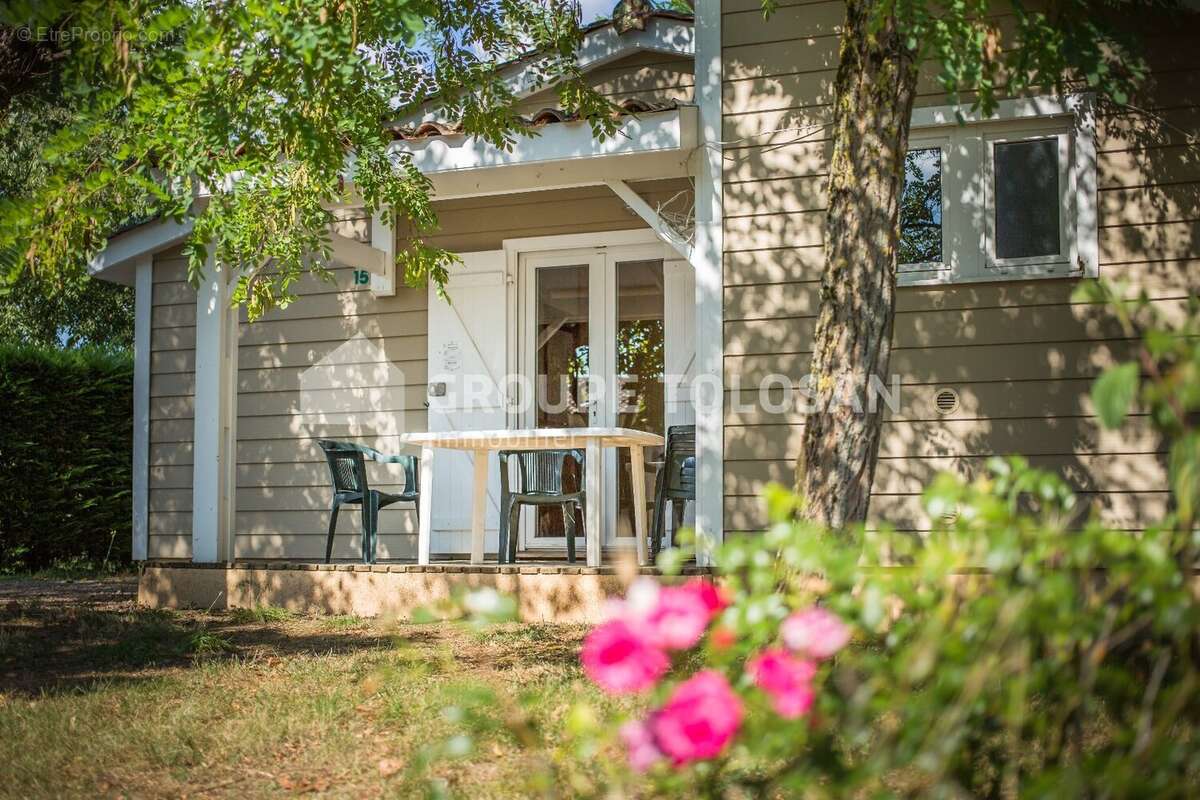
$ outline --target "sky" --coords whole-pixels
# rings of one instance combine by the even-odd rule
[[[608,17],[618,0],[580,0],[582,11],[582,23],[587,24],[601,16]]]

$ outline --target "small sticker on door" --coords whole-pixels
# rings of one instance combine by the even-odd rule
[[[454,372],[460,370],[462,366],[462,358],[461,347],[459,343],[455,341],[450,341],[442,345],[440,352],[442,371]]]

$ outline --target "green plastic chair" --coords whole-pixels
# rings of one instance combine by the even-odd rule
[[[656,480],[653,520],[651,528],[651,561],[655,558],[661,549],[665,533],[664,526],[665,504],[671,502],[673,519],[673,533],[682,526],[687,502],[695,502],[696,473],[695,444],[695,425],[670,426],[667,432],[667,439],[663,465],[659,471]]]
[[[501,500],[498,563],[515,563],[518,525],[521,505],[562,507],[569,563],[575,563],[575,508],[583,514],[585,507],[585,453],[578,449],[558,450],[513,450],[500,452]],[[564,491],[563,476],[567,457],[574,458],[579,467],[579,491],[570,492]],[[518,487],[510,487],[509,458],[516,459],[518,466]]]
[[[378,513],[380,509],[398,502],[413,502],[419,525],[419,487],[416,456],[410,455],[385,455],[371,448],[352,443],[321,440],[317,441],[326,457],[333,486],[333,497],[326,549],[325,563],[330,563],[340,507],[344,504],[356,504],[362,507],[362,563],[374,564],[376,560]],[[403,492],[396,494],[383,492],[369,488],[365,465],[366,458],[382,463],[398,463],[402,465],[405,479]]]

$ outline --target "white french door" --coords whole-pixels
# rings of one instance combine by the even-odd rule
[[[665,433],[664,373],[666,352],[664,250],[659,243],[525,253],[520,256],[519,317],[521,321],[519,350],[522,375],[533,396],[522,400],[521,425],[527,427],[623,427]],[[605,546],[633,546],[633,513],[647,513],[647,509],[634,509],[628,453],[608,451],[600,465],[588,464],[587,469],[603,469],[603,496],[587,500],[601,503]],[[521,542],[524,549],[560,549],[566,547],[561,514],[556,508],[524,513]],[[582,518],[576,520],[576,531],[584,531]],[[567,473],[568,486],[579,478]],[[577,552],[582,552],[582,536],[576,542]],[[653,497],[652,485],[647,487],[647,497]]]

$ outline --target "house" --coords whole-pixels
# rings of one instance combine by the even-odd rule
[[[693,421],[698,426],[698,529],[713,539],[765,525],[758,494],[767,481],[790,483],[803,415],[781,393],[804,378],[817,310],[831,93],[843,7],[837,0],[785,2],[764,22],[758,0],[701,2],[697,19],[661,11],[589,28],[578,57],[593,85],[626,108],[621,135],[596,142],[588,126],[553,109],[553,93],[528,91],[525,61],[508,70],[541,134],[501,151],[457,134],[452,121],[428,117],[396,128],[395,141],[434,182],[441,228],[430,240],[463,256],[447,287],[453,303],[400,284],[389,262],[404,227],[353,208],[337,209],[334,285],[307,278],[299,302],[250,325],[226,309],[227,287],[214,269],[197,292],[188,285],[179,248],[187,226],[156,221],[116,236],[94,264],[98,275],[137,286],[135,558],[208,562],[321,558],[330,488],[316,437],[356,437],[381,450],[396,450],[400,432],[594,423],[652,428]],[[1124,104],[1086,92],[1006,97],[992,119],[969,113],[961,125],[927,69],[913,116],[911,179],[927,192],[900,278],[892,369],[900,391],[885,425],[872,503],[873,517],[916,532],[930,528],[919,503],[922,486],[940,469],[975,474],[992,454],[1018,453],[1067,477],[1110,524],[1135,530],[1164,511],[1167,501],[1163,447],[1140,416],[1119,434],[1100,429],[1088,398],[1089,382],[1107,365],[1130,354],[1133,346],[1115,322],[1069,300],[1080,277],[1099,275],[1141,287],[1168,314],[1177,313],[1200,281],[1200,163],[1194,144],[1200,121],[1200,59],[1185,29],[1147,19],[1147,50],[1152,72],[1142,92]],[[435,501],[434,554],[466,552],[469,456],[440,460]],[[630,506],[621,463],[606,462],[605,548],[628,546]],[[624,410],[613,397],[587,405],[574,390],[584,375],[612,380],[636,368],[646,402]],[[380,559],[412,559],[415,523],[403,508],[382,514]],[[523,552],[553,554],[563,547],[562,530],[538,523],[521,530]],[[334,553],[357,557],[356,521],[348,521]],[[544,406],[516,403],[511,376],[547,401]],[[380,465],[375,480],[398,480]]]

